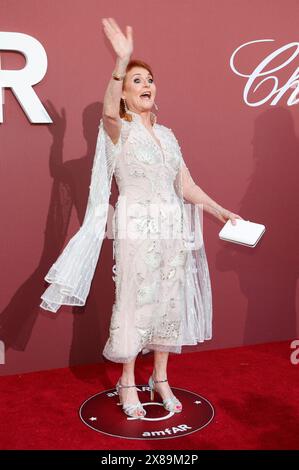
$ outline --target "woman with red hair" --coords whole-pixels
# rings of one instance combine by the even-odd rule
[[[136,356],[140,350],[154,350],[154,369],[149,381],[152,400],[154,391],[159,393],[167,410],[177,412],[182,411],[182,405],[173,394],[167,380],[167,362],[169,352],[180,352],[183,344],[191,344],[211,338],[211,296],[207,266],[202,243],[197,251],[201,251],[201,259],[195,258],[195,263],[200,271],[188,277],[187,273],[192,269],[192,257],[183,245],[182,240],[162,236],[162,231],[145,209],[147,203],[158,207],[160,225],[170,228],[170,215],[181,216],[178,195],[195,205],[199,204],[223,222],[241,217],[225,209],[214,201],[194,182],[180,152],[180,148],[171,129],[157,123],[157,118],[151,107],[155,106],[156,88],[151,67],[142,61],[130,60],[133,49],[133,34],[131,26],[127,26],[125,36],[113,18],[104,18],[102,22],[104,31],[116,54],[116,65],[105,94],[103,112],[104,128],[114,145],[122,146],[116,163],[115,176],[121,196],[126,198],[126,208],[134,206],[127,216],[126,223],[131,222],[136,233],[141,236],[119,238],[118,228],[114,231],[116,299],[113,308],[109,337],[103,352],[104,356],[115,362],[123,362],[123,369],[117,387],[124,411],[131,416],[145,416],[145,411],[138,399],[134,376],[134,368]],[[118,203],[114,223],[125,213],[124,205]]]
[[[123,411],[129,416],[142,418],[146,413],[138,398],[135,382],[135,361],[138,353],[154,352],[154,368],[148,381],[152,400],[155,391],[161,395],[165,409],[172,412],[181,412],[182,405],[172,392],[167,379],[167,365],[169,353],[181,353],[183,346],[195,346],[212,337],[212,300],[210,279],[200,221],[202,209],[210,213],[223,222],[241,217],[223,208],[208,196],[194,181],[183,158],[180,147],[172,129],[157,122],[157,115],[152,111],[157,91],[152,68],[143,61],[130,59],[133,49],[132,27],[127,26],[125,36],[113,18],[103,18],[103,29],[116,54],[116,64],[105,94],[92,172],[88,203],[83,223],[78,231],[70,240],[45,277],[51,285],[43,292],[41,307],[55,313],[61,305],[85,305],[104,237],[113,174],[120,192],[113,217],[113,244],[115,295],[108,338],[102,354],[109,360],[122,364],[122,373],[116,385]]]

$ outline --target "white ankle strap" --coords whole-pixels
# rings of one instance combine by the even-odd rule
[[[136,387],[136,385],[126,385],[118,384],[119,387],[124,388]]]
[[[168,381],[168,379],[164,379],[164,380],[157,381],[154,379],[152,380],[156,383],[159,383]]]

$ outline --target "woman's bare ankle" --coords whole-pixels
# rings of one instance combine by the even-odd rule
[[[122,385],[135,385],[135,379],[134,375],[125,373],[123,371],[120,381]]]
[[[164,370],[158,370],[154,369],[153,372],[152,376],[155,381],[159,381],[167,379],[167,372]]]

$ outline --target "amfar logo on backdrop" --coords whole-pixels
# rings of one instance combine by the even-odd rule
[[[53,122],[41,102],[34,90],[33,85],[40,82],[46,74],[47,68],[47,58],[46,51],[38,40],[31,36],[26,34],[15,32],[0,32],[0,51],[17,51],[23,54],[26,58],[26,63],[24,68],[19,70],[0,70],[0,123],[3,123],[3,98],[4,94],[3,89],[6,87],[11,89],[31,123],[51,123]]]
[[[246,104],[253,107],[260,106],[270,100],[270,105],[273,106],[277,104],[282,97],[290,88],[294,89],[287,101],[287,105],[291,106],[298,103],[299,99],[295,99],[299,89],[299,67],[296,68],[294,72],[285,84],[279,88],[279,82],[278,78],[273,72],[277,72],[285,67],[295,59],[299,52],[299,43],[297,42],[290,43],[276,50],[265,57],[265,59],[260,62],[250,74],[242,73],[235,68],[234,61],[235,57],[238,52],[245,47],[255,43],[274,41],[273,39],[264,39],[247,42],[238,47],[233,53],[230,59],[230,66],[237,75],[248,78],[247,82],[244,89],[243,97]],[[273,82],[273,88],[267,96],[259,101],[253,102],[248,102],[248,94],[251,90],[254,93],[262,84],[270,80]],[[271,64],[268,70],[265,70],[268,65],[281,54],[285,51],[294,47],[296,49],[290,57],[279,65],[271,69]]]
[[[293,350],[294,348],[294,352],[291,353],[290,359],[292,364],[294,365],[298,365],[299,363],[299,340],[293,340],[290,346]]]
[[[51,119],[34,90],[33,85],[40,82],[46,74],[47,68],[47,57],[45,49],[39,41],[33,37],[24,33],[12,32],[0,32],[0,50],[17,51],[23,54],[26,58],[26,64],[24,68],[19,70],[2,70],[0,61],[0,123],[3,122],[3,88],[10,88],[19,102],[31,123],[53,123]],[[298,103],[299,99],[295,99],[299,90],[299,67],[296,68],[293,74],[284,85],[279,88],[278,85],[279,79],[274,74],[285,67],[295,59],[299,52],[299,42],[290,43],[276,50],[268,55],[265,59],[261,61],[251,73],[243,73],[237,70],[234,64],[234,60],[237,53],[242,49],[256,43],[275,41],[272,39],[263,39],[248,42],[238,47],[233,53],[230,59],[230,66],[234,73],[242,77],[248,78],[243,95],[245,103],[249,106],[260,106],[270,100],[270,106],[276,105],[286,92],[292,88],[294,89],[288,99],[287,104],[290,106]],[[253,102],[249,102],[248,95],[250,91],[255,92],[264,83],[269,80],[273,80],[273,88],[269,94],[259,101]],[[272,61],[285,51],[294,47],[296,48],[291,56],[280,65],[270,70],[264,70]]]
[[[0,341],[0,364],[5,364],[5,345],[3,341],[1,339]]]

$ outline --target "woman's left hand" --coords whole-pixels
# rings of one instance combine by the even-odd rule
[[[221,221],[225,223],[228,221],[226,220],[231,220],[232,224],[235,225],[236,225],[236,219],[240,219],[244,220],[242,217],[226,209],[222,208],[219,210],[217,210],[217,214],[216,217]]]

